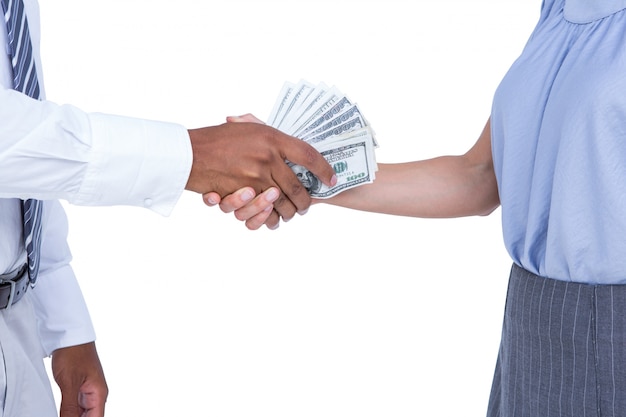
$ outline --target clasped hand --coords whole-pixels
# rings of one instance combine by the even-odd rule
[[[221,206],[223,211],[227,212],[246,207],[235,214],[238,218],[245,221],[248,228],[255,229],[265,224],[272,229],[278,226],[281,216],[285,221],[290,219],[297,213],[305,213],[311,203],[311,197],[290,168],[285,162],[287,160],[305,167],[317,176],[326,186],[333,186],[336,182],[336,177],[332,168],[318,151],[306,143],[263,124],[252,115],[228,118],[229,123],[215,126],[189,130],[193,154],[193,163],[186,189],[203,194],[205,202],[210,205],[221,203],[225,196],[229,196]]]

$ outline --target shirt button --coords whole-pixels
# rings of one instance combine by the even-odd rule
[[[153,200],[151,198],[148,198],[144,199],[144,206],[147,207],[151,207],[153,203]]]

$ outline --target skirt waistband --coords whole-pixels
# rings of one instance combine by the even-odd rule
[[[533,273],[514,263],[513,264],[511,272],[511,277],[515,277],[519,279],[531,279],[554,281],[558,286],[565,285],[572,287],[578,286],[594,288],[602,290],[606,290],[610,288],[616,289],[620,291],[626,291],[626,284],[597,284],[568,281],[545,277]]]

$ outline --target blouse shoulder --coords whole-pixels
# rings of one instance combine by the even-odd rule
[[[602,19],[626,9],[626,0],[602,0],[598,1],[580,0],[565,0],[564,11],[565,19],[573,23],[581,24],[590,23],[594,21]]]

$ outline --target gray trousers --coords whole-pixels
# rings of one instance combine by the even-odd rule
[[[587,285],[542,278],[514,265],[511,272],[506,304],[501,344],[488,409],[488,417],[626,417],[626,285]]]

